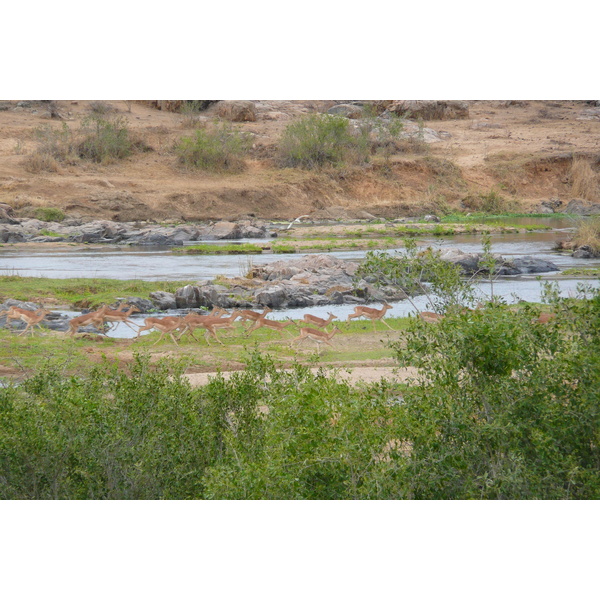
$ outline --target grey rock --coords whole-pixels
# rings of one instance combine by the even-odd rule
[[[584,216],[588,216],[593,215],[600,214],[600,203],[594,203],[581,199],[577,198],[571,200],[567,206],[565,210],[566,213],[579,215]]]
[[[219,240],[224,239],[240,239],[242,236],[242,232],[240,226],[236,223],[223,221],[214,224],[206,238],[207,239]]]
[[[217,108],[217,115],[221,118],[236,122],[256,121],[256,105],[250,101],[219,101]]]
[[[432,215],[425,215],[422,219],[426,222],[430,222],[439,223],[442,221],[441,220],[438,216]]]
[[[175,294],[163,291],[156,291],[149,294],[150,297],[153,302],[154,306],[160,310],[171,310],[177,308],[177,303]]]
[[[356,105],[350,104],[338,104],[328,109],[327,112],[328,114],[341,116],[345,117],[349,119],[360,119],[363,115],[363,111],[362,107]]]
[[[521,274],[534,273],[542,273],[556,271],[560,270],[555,264],[550,261],[540,259],[530,256],[525,256],[521,257],[517,257],[510,262],[518,269]]]
[[[126,298],[126,303],[136,307],[143,313],[148,313],[154,311],[155,307],[153,303],[149,300],[137,297],[130,297]]]
[[[198,308],[201,306],[199,289],[197,286],[187,285],[176,290],[175,296],[177,308]]]
[[[255,294],[255,300],[258,304],[272,308],[280,308],[283,306],[287,299],[285,291],[281,286],[272,286],[260,291]]]

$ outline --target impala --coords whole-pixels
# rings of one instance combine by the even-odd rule
[[[122,310],[127,304],[121,303],[118,308],[114,310],[108,309],[101,318],[105,321],[112,323],[111,327],[120,322],[124,323],[134,331],[135,331],[131,325],[135,325],[134,321],[129,320],[129,318],[133,312],[141,312],[136,306],[130,305],[128,310],[124,313]]]
[[[136,338],[139,338],[141,332],[146,330],[155,329],[161,332],[161,336],[159,338],[153,345],[155,345],[163,338],[166,333],[170,335],[176,345],[179,345],[173,334],[173,332],[184,324],[184,318],[174,316],[162,317],[164,318],[149,317],[144,320],[144,326],[139,328]]]
[[[300,342],[305,339],[311,339],[317,342],[318,346],[319,353],[320,355],[320,348],[322,343],[325,343],[332,347],[333,347],[330,341],[333,336],[338,332],[340,332],[339,328],[336,326],[330,333],[306,327],[300,329],[300,335],[292,340],[291,343],[298,341]]]
[[[418,313],[418,317],[424,321],[428,323],[437,323],[443,319],[444,315],[428,311]]]
[[[375,321],[380,320],[389,328],[393,330],[383,318],[387,311],[393,307],[384,301],[381,309],[376,309],[365,306],[356,306],[354,309],[354,313],[349,315],[347,319],[347,322],[354,318],[365,317],[371,320],[373,324],[373,328],[375,331]]]
[[[264,317],[270,312],[272,312],[272,309],[266,306],[261,314],[255,311],[249,310],[244,310],[240,311],[241,315],[241,321],[251,321],[256,322],[260,318]]]
[[[259,328],[264,327],[278,331],[283,338],[283,329],[291,325],[295,324],[294,321],[288,318],[288,322],[280,322],[271,320],[261,317],[255,323],[248,331],[246,335],[248,335],[252,332]]]
[[[303,319],[299,320],[299,323],[305,323],[310,325],[314,325],[318,327],[324,328],[328,326],[334,319],[338,318],[330,312],[328,312],[329,318],[325,319],[309,314],[305,314]]]
[[[179,337],[179,340],[187,330],[192,337],[198,341],[193,335],[193,330],[197,327],[202,327],[206,329],[205,338],[210,345],[210,342],[208,336],[209,334],[222,344],[222,341],[216,336],[216,329],[225,327],[229,329],[233,329],[233,321],[241,315],[241,311],[234,310],[230,316],[225,318],[219,317],[214,317],[210,315],[201,316],[189,314],[183,319],[184,325],[183,330]]]
[[[103,323],[103,316],[109,309],[107,305],[103,306],[98,310],[81,315],[70,320],[69,323],[70,336],[73,337],[77,331],[79,327],[86,326],[93,323],[97,327],[102,327]]]
[[[40,322],[45,318],[45,316],[51,312],[50,310],[40,309],[36,311],[31,311],[14,307],[10,307],[7,311],[3,311],[0,314],[7,314],[6,323],[7,321],[7,326],[11,320],[21,320],[26,323],[26,328],[18,335],[20,336],[25,334],[29,329],[33,338],[33,330],[36,324],[41,328]]]

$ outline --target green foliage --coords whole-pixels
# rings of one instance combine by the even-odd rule
[[[60,237],[62,236],[58,233],[54,232],[47,229],[42,229],[38,232],[40,236],[55,237]]]
[[[189,168],[218,172],[225,171],[241,171],[244,167],[243,157],[249,152],[251,145],[251,140],[248,135],[234,128],[231,124],[222,123],[210,128],[195,130],[193,137],[183,137],[175,149],[180,163]]]
[[[80,157],[98,163],[108,163],[125,158],[133,152],[134,144],[131,138],[126,119],[121,116],[112,117],[93,115],[82,121],[81,132],[82,140],[78,145],[78,152]]]
[[[310,169],[316,169],[327,166],[339,167],[350,164],[361,164],[367,161],[370,153],[370,145],[367,132],[362,131],[352,132],[349,120],[339,116],[316,114],[310,114],[292,123],[286,128],[279,143],[279,153],[282,166]]]
[[[418,498],[504,498],[519,499],[598,498],[600,491],[600,452],[599,448],[600,408],[598,393],[600,386],[600,294],[590,300],[560,299],[552,308],[557,317],[548,323],[537,323],[538,312],[530,307],[516,313],[503,306],[489,306],[485,311],[449,314],[439,323],[432,325],[416,320],[394,345],[401,365],[410,365],[426,369],[417,384],[407,389],[404,398],[414,436],[415,463],[410,466],[411,492]]]
[[[431,310],[441,314],[453,308],[472,304],[475,300],[475,290],[471,282],[464,280],[460,266],[441,259],[439,253],[429,248],[419,254],[415,240],[405,240],[405,253],[367,252],[365,259],[356,272],[355,279],[374,278],[379,284],[396,286],[404,291],[408,296],[426,294]]]
[[[421,368],[414,380],[402,385],[389,381],[353,387],[341,375],[296,364],[284,371],[268,356],[252,353],[245,368],[227,378],[217,375],[205,386],[193,390],[183,375],[184,364],[164,362],[154,363],[138,355],[126,373],[107,363],[94,369],[88,377],[69,377],[51,365],[17,387],[0,388],[0,497],[4,499],[62,498],[165,499],[597,499],[600,495],[600,293],[590,300],[559,299],[553,308],[557,318],[545,324],[537,323],[538,310],[528,307],[517,313],[497,304],[479,312],[451,312],[435,326],[415,319],[392,345],[401,365]]]
[[[36,219],[47,222],[59,222],[63,221],[66,217],[65,213],[61,210],[57,208],[53,207],[40,207],[35,209],[34,215]]]

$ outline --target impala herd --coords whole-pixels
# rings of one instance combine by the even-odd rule
[[[209,315],[188,314],[184,316],[150,317],[144,319],[144,325],[138,327],[136,339],[140,337],[141,332],[154,329],[160,332],[160,336],[153,345],[159,343],[167,333],[175,344],[187,333],[195,340],[199,341],[194,335],[194,330],[200,328],[205,330],[205,339],[210,346],[210,337],[223,345],[217,334],[217,329],[234,329],[233,322],[238,318],[243,322],[252,322],[246,329],[246,336],[260,328],[265,327],[279,332],[283,338],[285,328],[293,325],[306,324],[314,327],[300,327],[298,336],[292,339],[290,343],[301,342],[307,338],[317,342],[320,354],[320,347],[323,343],[333,347],[330,340],[340,329],[336,326],[329,333],[326,328],[338,317],[329,312],[328,320],[307,313],[296,323],[289,318],[284,322],[270,320],[265,316],[273,310],[267,307],[261,313],[250,310],[235,310],[228,316],[224,316],[226,311],[215,307]],[[135,312],[141,312],[132,304],[124,311],[127,304],[121,302],[115,310],[106,305],[95,311],[80,315],[69,321],[69,334],[72,339],[80,327],[93,325],[100,330],[107,332],[118,323],[124,323],[133,330],[136,324],[128,318]],[[7,325],[13,320],[22,320],[27,326],[18,336],[24,335],[29,331],[33,337],[35,325],[41,328],[40,322],[52,311],[44,309],[33,311],[13,307],[0,312],[0,316],[6,315]],[[346,322],[362,317],[371,320],[375,332],[375,321],[381,321],[389,328],[393,330],[384,319],[386,313],[392,306],[385,301],[381,309],[377,309],[365,306],[356,306],[352,314],[348,315]],[[434,312],[424,311],[416,315],[427,323],[439,323],[445,316]],[[555,313],[542,313],[536,320],[540,323],[546,323],[555,317]],[[175,332],[179,333],[176,339]]]
[[[225,310],[215,307],[209,315],[188,314],[184,316],[148,317],[144,320],[144,325],[137,328],[136,340],[142,332],[154,329],[160,332],[160,336],[153,345],[159,343],[165,335],[169,335],[175,344],[187,333],[195,340],[199,341],[194,334],[195,329],[205,329],[205,339],[210,346],[211,338],[223,345],[217,334],[217,329],[234,329],[233,322],[237,319],[251,324],[246,327],[246,336],[263,327],[277,331],[283,336],[287,327],[303,324],[312,326],[300,327],[298,336],[292,338],[291,343],[300,342],[308,338],[316,342],[320,353],[321,344],[326,344],[332,347],[331,338],[341,330],[337,326],[328,332],[327,328],[336,317],[330,312],[327,320],[308,313],[296,323],[291,319],[281,322],[268,319],[266,315],[273,310],[267,307],[261,313],[251,310],[234,310],[229,316],[225,316]],[[118,323],[123,323],[134,330],[135,323],[128,318],[135,312],[141,312],[136,307],[131,305],[125,310],[127,303],[121,303],[115,310],[106,305],[97,310],[72,318],[69,322],[68,333],[72,339],[81,327],[92,325],[102,331],[107,332]],[[41,328],[40,323],[50,311],[45,309],[31,311],[15,307],[0,312],[0,316],[7,315],[7,325],[12,320],[23,320],[26,324],[26,329],[18,335],[24,335],[29,331],[33,334],[33,328],[37,325]],[[364,316],[371,320],[375,330],[375,321],[381,320],[391,329],[383,318],[392,305],[384,302],[383,308],[379,310],[364,306],[357,306],[352,314],[348,316],[347,321]]]

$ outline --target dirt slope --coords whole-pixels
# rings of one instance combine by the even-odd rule
[[[245,171],[231,176],[184,171],[178,166],[172,147],[181,137],[194,131],[185,115],[163,111],[137,102],[111,101],[112,112],[127,119],[129,128],[149,149],[107,166],[81,161],[59,167],[57,172],[28,172],[24,159],[37,148],[35,130],[44,126],[60,127],[62,122],[51,118],[46,107],[36,102],[17,107],[17,101],[0,103],[0,136],[0,201],[11,205],[19,216],[27,216],[37,206],[56,206],[75,217],[164,221],[232,219],[253,215],[260,218],[289,219],[331,206],[365,210],[377,216],[396,217],[459,207],[462,198],[494,189],[526,210],[553,196],[566,200],[573,198],[570,171],[572,153],[585,156],[598,172],[600,151],[600,115],[583,102],[550,102],[534,101],[509,105],[502,102],[470,101],[470,119],[425,122],[425,126],[451,134],[440,142],[425,147],[409,144],[392,157],[389,169],[378,156],[367,167],[347,169],[337,173],[318,173],[276,167],[276,142],[287,125],[299,115],[324,110],[334,102],[312,101],[256,101],[257,121],[239,125],[244,130],[254,134],[254,146]],[[59,101],[56,108],[69,128],[76,129],[90,112],[90,101]],[[218,105],[212,105],[201,118],[213,119]]]

